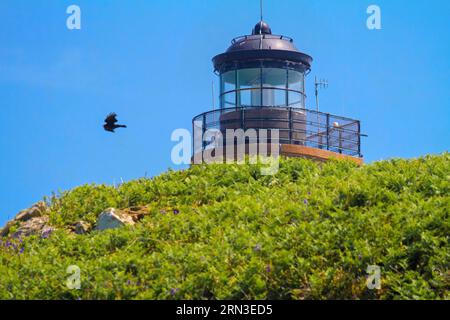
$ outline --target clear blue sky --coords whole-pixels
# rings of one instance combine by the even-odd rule
[[[211,58],[226,49],[233,37],[249,33],[259,18],[259,0],[155,0],[149,1],[127,0],[0,0],[0,225],[19,211],[57,190],[66,190],[84,183],[111,183],[160,173],[173,166],[170,159],[172,131],[177,128],[190,128],[192,117],[211,108],[211,80],[217,80],[212,72]],[[368,162],[395,157],[415,157],[431,153],[440,153],[449,149],[450,83],[450,1],[362,0],[266,0],[265,18],[275,33],[293,37],[298,48],[314,57],[313,69],[307,81],[308,106],[313,106],[313,79],[315,75],[328,79],[331,87],[322,93],[321,103],[323,111],[360,119],[363,131],[370,136],[363,141],[363,152]],[[114,110],[129,127],[114,135],[103,132],[102,124],[105,114]],[[382,31],[369,31],[366,27],[366,8],[371,4],[380,5],[382,12]],[[69,31],[66,27],[66,8],[72,4],[80,5],[82,12],[82,31]]]

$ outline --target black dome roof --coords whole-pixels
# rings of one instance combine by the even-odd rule
[[[214,67],[216,71],[222,70],[222,66],[227,65],[234,62],[269,59],[273,60],[289,62],[300,65],[300,67],[309,70],[312,62],[312,57],[301,52],[295,47],[293,39],[285,36],[277,35],[273,35],[270,27],[265,21],[260,21],[255,26],[251,35],[242,36],[232,40],[232,44],[225,53],[220,54],[213,58]]]
[[[265,22],[261,20],[261,21],[256,24],[252,32],[253,35],[262,34],[272,34],[272,31],[269,25]]]

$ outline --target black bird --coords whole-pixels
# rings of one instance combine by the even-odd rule
[[[127,128],[127,126],[125,125],[117,125],[116,123],[118,122],[116,113],[110,113],[105,120],[105,125],[103,126],[106,131],[111,132],[115,132],[114,130],[118,128]]]

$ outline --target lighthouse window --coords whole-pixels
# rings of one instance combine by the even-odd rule
[[[289,107],[296,108],[304,108],[304,95],[298,92],[293,91],[289,91],[288,104]]]
[[[300,72],[292,70],[288,70],[288,88],[292,90],[299,91],[303,93],[304,93],[304,74]]]
[[[230,71],[223,74],[222,75],[222,91],[223,93],[235,90],[236,88],[236,72],[234,71]]]
[[[263,87],[276,88],[284,89],[286,88],[287,76],[287,70],[285,69],[273,68],[265,68],[263,69],[262,70],[262,79]]]
[[[259,88],[261,83],[261,69],[259,68],[251,68],[249,69],[241,69],[237,71],[238,73],[238,89]]]
[[[262,96],[264,106],[286,106],[286,100],[287,74],[287,70],[279,68],[262,68],[262,85],[263,89]]]
[[[221,77],[221,107],[224,108],[232,108],[236,106],[236,71],[233,70],[222,74]]]
[[[302,72],[280,67],[268,66],[266,67],[251,67],[224,72],[221,76],[221,108],[248,107],[259,107],[263,106],[282,107],[304,107],[305,103],[304,98],[304,73]]]
[[[275,90],[269,89],[273,91],[273,106],[281,107],[285,107],[286,105],[286,92],[285,90],[277,89],[273,89]]]
[[[236,106],[236,92],[234,91],[227,93],[222,96],[222,107],[225,108],[232,108]]]
[[[239,106],[243,107],[247,107],[252,105],[251,91],[249,90],[239,91],[240,102],[239,100]]]
[[[238,104],[243,107],[258,106],[262,106],[261,85],[261,68],[249,68],[247,69],[241,69],[237,71],[237,76],[238,80],[237,84],[238,96]]]

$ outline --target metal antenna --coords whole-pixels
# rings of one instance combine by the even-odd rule
[[[260,20],[262,23],[263,19],[263,0],[260,0]]]
[[[321,126],[320,122],[319,105],[319,89],[324,89],[328,88],[328,81],[324,79],[320,79],[320,81],[316,76],[315,78],[315,91],[316,103],[317,119],[318,133],[320,136],[320,130]]]
[[[316,76],[315,79],[315,88],[316,106],[316,111],[319,112],[319,89],[324,89],[328,88],[328,81],[324,79],[320,79],[320,81]]]
[[[259,48],[261,51],[262,47],[263,37],[262,33],[263,19],[263,0],[260,0],[260,27],[259,31],[260,37],[260,44]]]

